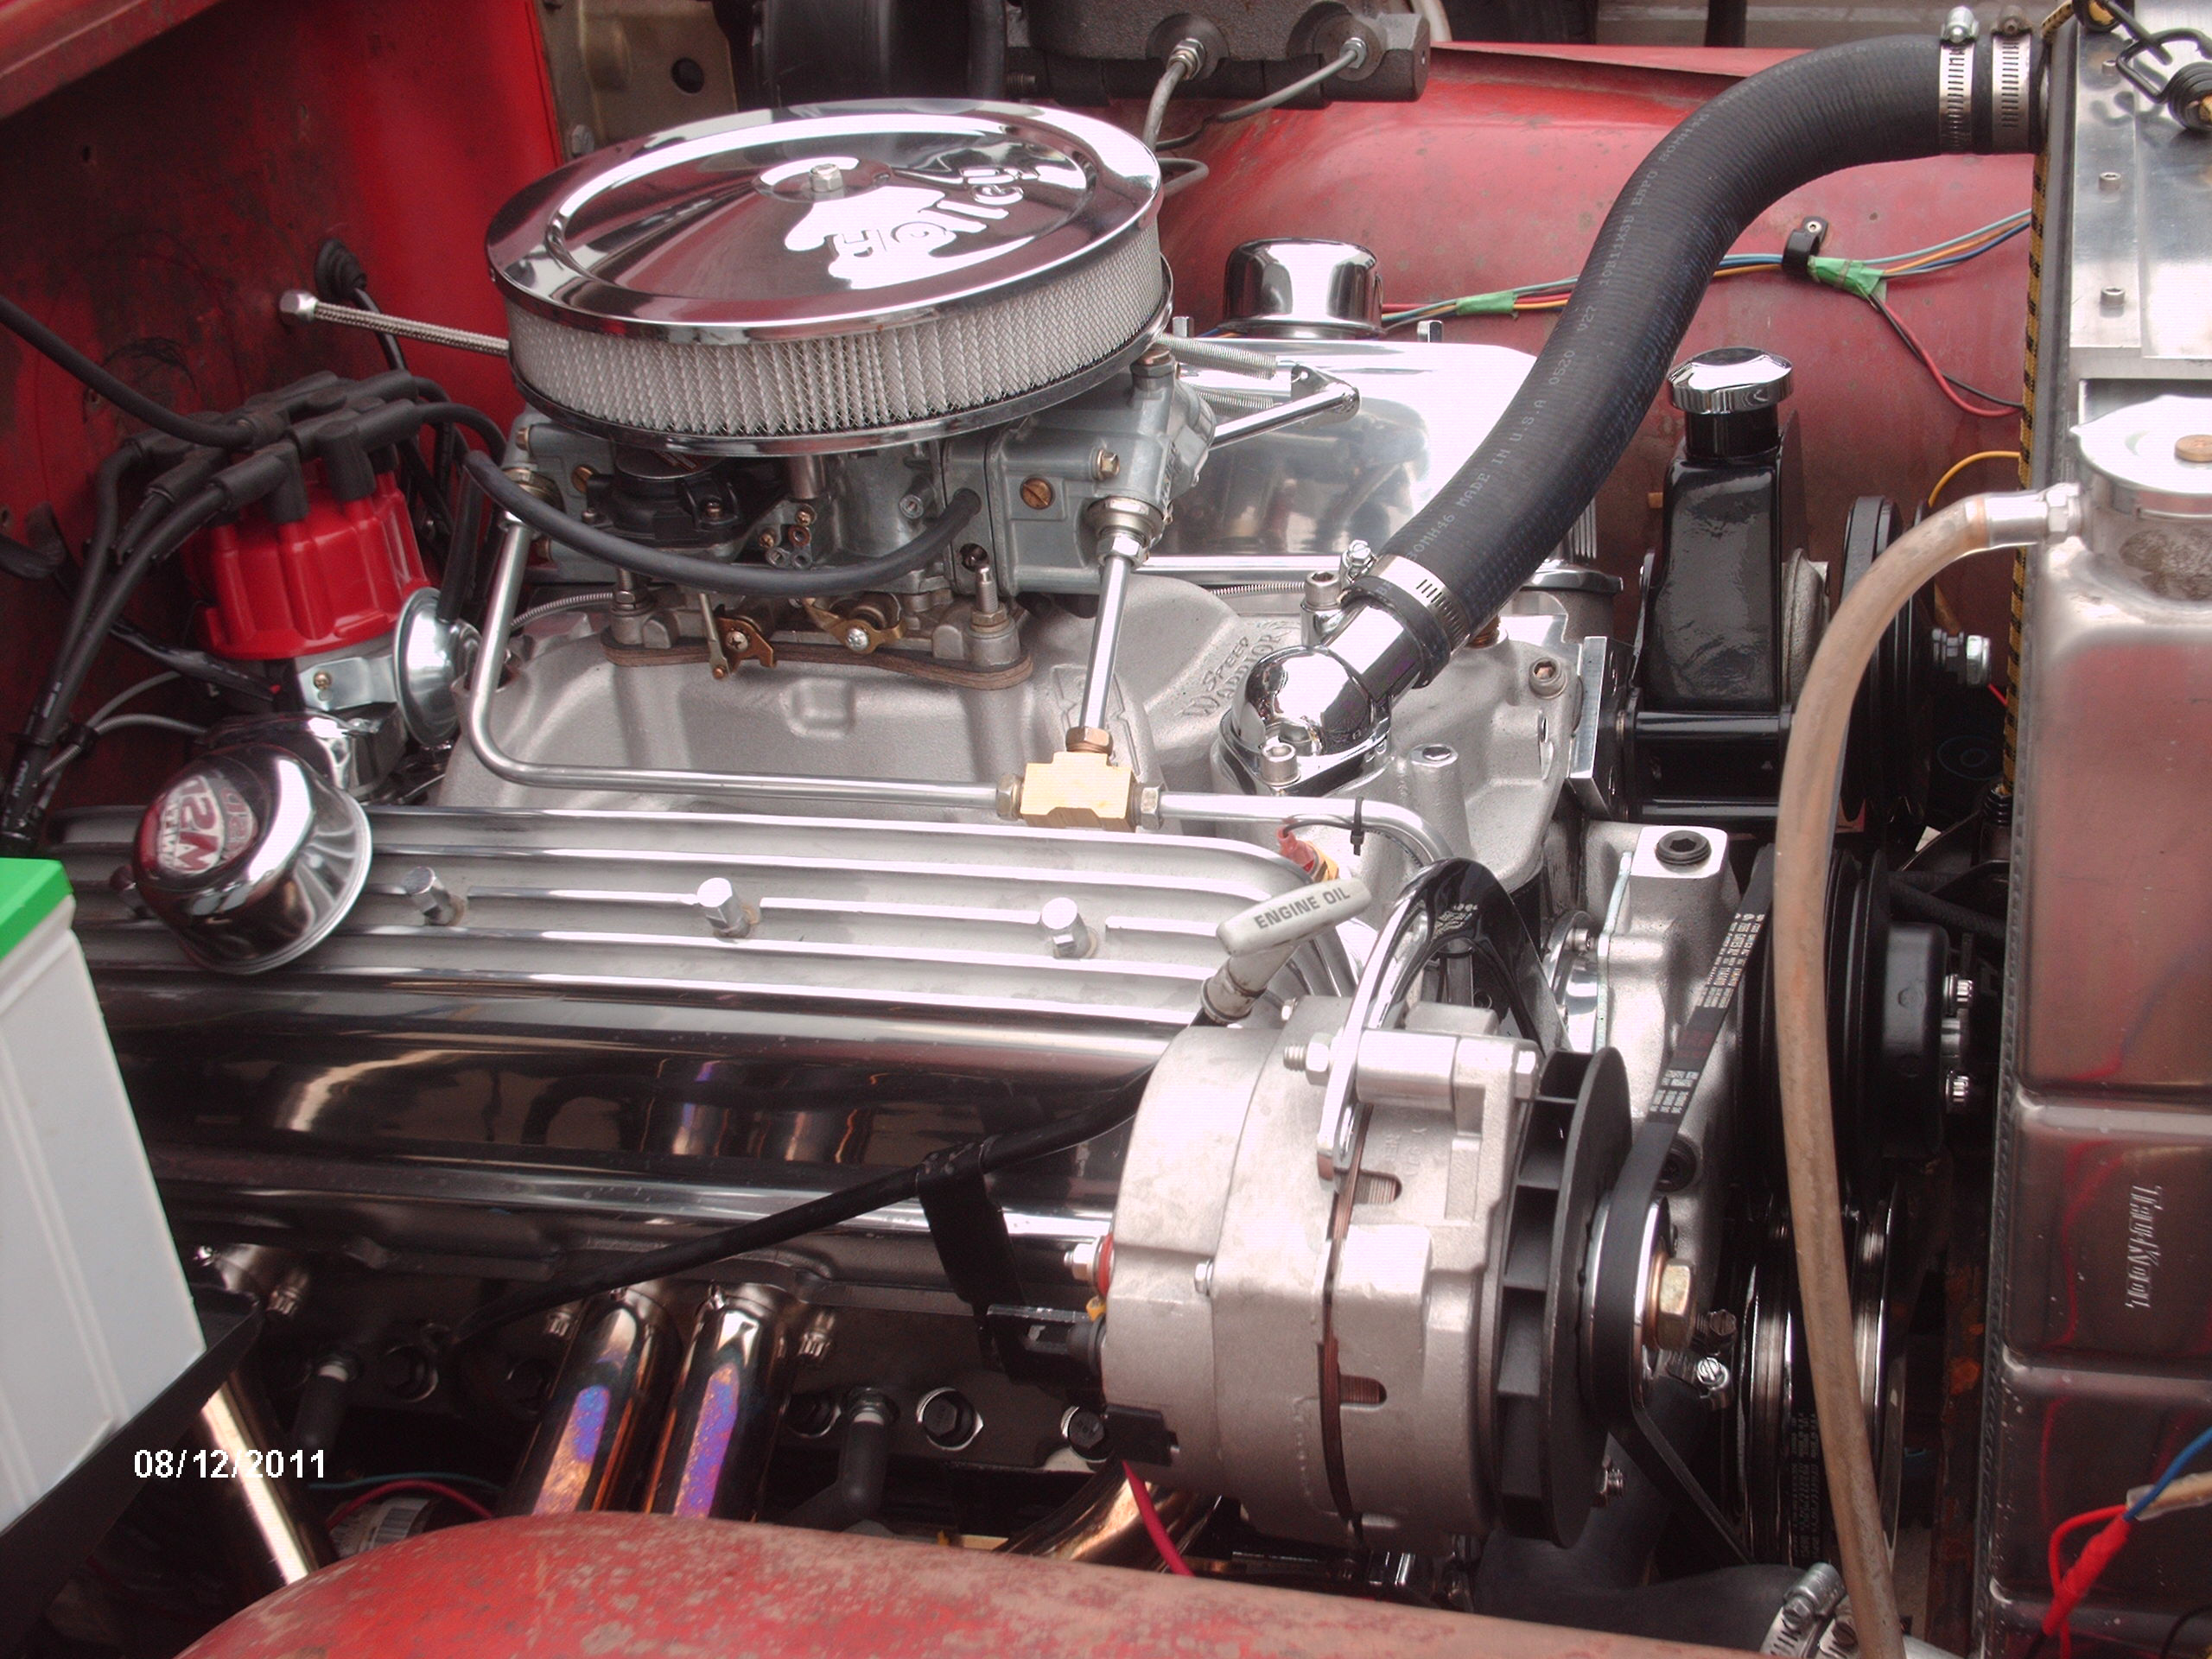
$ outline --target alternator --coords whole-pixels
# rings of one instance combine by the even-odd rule
[[[1571,1542],[1599,1495],[1606,1435],[1582,1404],[1577,1363],[1590,1232],[1628,1146],[1628,1090],[1618,1057],[1558,1050],[1556,1019],[1517,914],[1481,867],[1454,861],[1432,868],[1399,904],[1353,999],[1306,998],[1284,1023],[1189,1031],[1176,1039],[1152,1077],[1122,1172],[1103,1350],[1104,1385],[1120,1422],[1158,1417],[1147,1461],[1167,1484],[1236,1497],[1261,1531],[1323,1542],[1443,1554],[1500,1524]]]

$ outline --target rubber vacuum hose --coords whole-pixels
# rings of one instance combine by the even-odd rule
[[[1786,1170],[1806,1335],[1826,1472],[1862,1659],[1903,1659],[1903,1639],[1860,1391],[1849,1281],[1843,1237],[1827,1037],[1826,898],[1843,754],[1858,688],[1896,613],[1944,567],[1976,551],[2031,542],[2050,531],[2056,501],[2037,494],[1976,496],[1944,509],[1907,532],[1877,558],[1838,608],[1817,650],[1793,718],[1777,806],[1772,950]]]

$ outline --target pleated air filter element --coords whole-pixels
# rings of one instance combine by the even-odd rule
[[[836,105],[717,119],[617,144],[550,175],[509,202],[491,227],[488,257],[508,306],[512,371],[525,397],[561,421],[618,438],[713,453],[768,454],[865,448],[991,425],[1075,395],[1126,365],[1158,331],[1168,299],[1155,225],[1160,175],[1152,152],[1128,133],[1089,118],[1008,105]]]

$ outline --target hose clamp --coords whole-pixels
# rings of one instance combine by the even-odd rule
[[[1973,87],[1975,41],[1971,35],[1955,40],[1949,30],[1939,44],[1939,128],[1941,149],[1946,153],[1964,153],[1973,149]]]
[[[2023,30],[2012,33],[1999,32],[1991,38],[1991,149],[1999,153],[2024,152],[2035,149],[2034,111],[2034,35]]]
[[[1376,563],[1353,588],[1391,613],[1414,636],[1424,659],[1424,680],[1433,677],[1471,631],[1471,619],[1459,596],[1426,568],[1404,556],[1389,556]]]

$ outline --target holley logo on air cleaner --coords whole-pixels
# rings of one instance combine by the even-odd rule
[[[1022,174],[1007,168],[970,166],[941,180],[921,171],[883,169],[865,183],[857,158],[840,156],[781,166],[763,175],[763,185],[787,188],[798,181],[836,177],[835,193],[819,196],[783,239],[785,249],[798,253],[828,247],[830,275],[858,289],[875,289],[982,263],[1023,245],[1029,238],[993,238],[980,247],[953,249],[957,238],[992,228],[1024,197]]]

